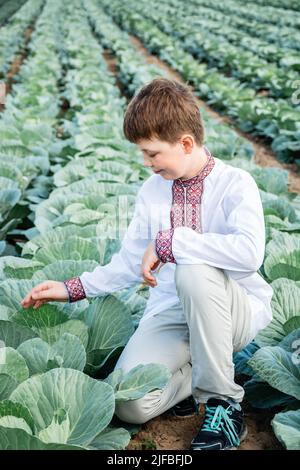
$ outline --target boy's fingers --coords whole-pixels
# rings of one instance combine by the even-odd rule
[[[142,275],[144,279],[146,284],[154,288],[157,284],[156,278],[153,275],[151,271],[156,272],[156,269],[158,269],[160,264],[161,264],[160,260],[154,260],[156,261],[148,262],[146,265],[145,261],[141,269],[141,275]]]
[[[45,282],[43,283],[42,283],[33,288],[25,297],[21,302],[22,305],[26,305],[31,303],[34,299],[35,300],[46,297],[45,296],[45,292],[43,292],[48,290],[48,284],[49,283]]]
[[[143,276],[146,282],[149,286],[154,287],[156,284],[157,286],[157,282],[155,278],[155,277],[152,276],[149,271],[144,271]]]
[[[45,303],[47,302],[43,300],[42,301],[38,301],[34,303],[36,304],[32,307],[35,309],[39,308],[39,307]]]
[[[44,291],[43,291],[35,293],[32,294],[32,298],[35,300],[45,299],[48,298],[49,294],[49,292],[50,291],[46,290]]]
[[[45,291],[49,289],[49,285],[48,282],[43,282],[45,283],[42,283],[38,285],[32,289],[32,293],[35,294],[43,293]]]
[[[151,274],[150,270],[146,269],[144,269],[143,272],[143,277],[147,280],[151,280],[153,281],[155,279],[153,275]]]
[[[22,299],[22,303],[21,301],[22,304],[25,303],[29,302],[31,298],[31,291],[24,297],[26,298]]]
[[[33,301],[31,297],[31,294],[28,294],[21,302],[21,303],[23,306],[27,306],[31,304]]]

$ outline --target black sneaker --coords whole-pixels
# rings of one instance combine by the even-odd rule
[[[199,407],[196,402],[193,396],[191,394],[189,397],[183,400],[175,405],[167,411],[167,415],[175,416],[176,417],[181,418],[185,418],[197,415],[199,415]]]
[[[211,397],[205,405],[205,416],[200,430],[191,443],[190,450],[235,450],[247,436],[247,428],[244,422],[244,414],[242,408],[238,410],[228,402],[224,400]]]

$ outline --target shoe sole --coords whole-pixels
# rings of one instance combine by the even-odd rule
[[[193,413],[185,415],[178,415],[174,413],[170,413],[169,412],[168,417],[175,417],[181,419],[191,418],[192,417],[199,416],[199,412],[198,415],[195,411],[195,413]]]
[[[193,417],[201,415],[198,409],[196,410],[191,411],[186,413],[187,414],[177,414],[175,410],[173,408],[172,412],[171,410],[169,410],[166,412],[168,416],[173,417],[179,418],[180,419],[184,419]]]

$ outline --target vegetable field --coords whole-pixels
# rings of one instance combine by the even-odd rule
[[[0,65],[0,449],[52,450],[57,449],[110,449],[143,448],[143,434],[148,427],[121,422],[114,414],[116,403],[136,399],[167,384],[171,372],[161,364],[140,365],[126,374],[113,370],[118,357],[137,327],[146,307],[150,289],[142,284],[103,296],[72,303],[49,302],[38,309],[23,309],[20,303],[30,289],[46,279],[62,281],[107,264],[120,248],[122,239],[134,212],[137,191],[152,172],[144,166],[136,147],[125,140],[122,130],[123,116],[127,103],[140,87],[157,76],[176,77],[193,85],[205,123],[207,146],[213,155],[250,173],[258,184],[264,211],[266,234],[265,259],[258,273],[275,289],[272,301],[273,320],[244,350],[234,355],[237,379],[243,384],[249,413],[269,417],[266,425],[270,443],[262,447],[300,450],[300,111],[300,10],[297,0],[286,0],[284,10],[279,0],[228,0],[222,4],[206,0],[183,2],[176,0],[126,0],[27,0],[0,4]],[[163,439],[157,441],[149,426],[147,443],[163,450]],[[163,417],[155,420],[167,439],[168,430]],[[263,166],[257,162],[262,153],[266,158]],[[172,449],[185,449],[175,442]]]

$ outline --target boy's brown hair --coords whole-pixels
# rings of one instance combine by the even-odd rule
[[[136,143],[141,139],[148,139],[157,138],[172,144],[177,142],[184,133],[189,133],[193,135],[197,144],[202,146],[204,138],[204,127],[198,104],[191,89],[188,85],[164,78],[156,78],[142,87],[129,103],[124,116],[123,129],[125,137],[131,142]]]

